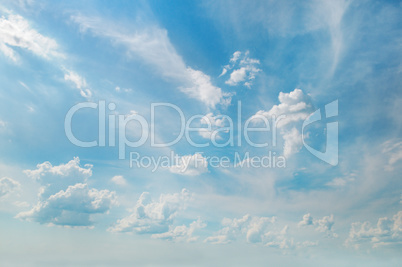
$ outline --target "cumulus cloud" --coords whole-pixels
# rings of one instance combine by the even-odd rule
[[[183,189],[180,193],[168,194],[161,194],[158,200],[153,200],[148,192],[143,192],[129,215],[126,217],[117,221],[117,222],[113,227],[109,228],[109,231],[114,232],[134,232],[140,234],[146,234],[144,233],[156,234],[165,233],[175,229],[169,228],[172,224],[178,213],[186,208],[186,204],[192,198],[187,189]],[[159,238],[161,236],[155,236]]]
[[[190,97],[200,101],[209,107],[214,108],[218,104],[226,105],[230,103],[230,94],[225,94],[220,88],[213,85],[209,76],[201,71],[192,68],[186,65],[181,56],[179,55],[170,41],[166,30],[156,26],[138,28],[132,33],[125,33],[121,27],[114,26],[110,23],[97,18],[91,18],[78,15],[74,15],[70,19],[79,25],[83,32],[90,30],[94,35],[109,38],[116,44],[125,46],[130,54],[140,58],[154,68],[166,78],[183,84],[177,88]]]
[[[30,211],[22,212],[17,215],[17,218],[24,219],[41,223],[46,223],[51,225],[74,226],[92,226],[93,223],[91,219],[91,214],[98,214],[107,213],[112,206],[116,204],[115,193],[108,190],[100,190],[89,188],[87,184],[79,183],[68,187],[65,191],[62,190],[43,201],[38,202]]]
[[[319,242],[305,241],[296,241],[288,234],[289,226],[287,225],[278,225],[276,217],[263,217],[246,215],[242,217],[232,219],[224,218],[221,223],[223,227],[212,236],[206,238],[203,242],[209,242],[215,244],[227,244],[239,239],[245,239],[248,243],[259,244],[280,249],[295,249],[317,245]]]
[[[37,181],[41,184],[40,198],[45,199],[61,190],[66,189],[70,185],[86,182],[88,178],[92,176],[92,165],[87,164],[82,167],[80,165],[80,160],[78,157],[74,157],[74,159],[65,164],[61,164],[57,166],[53,166],[50,162],[47,161],[43,163],[37,164],[36,169],[32,170],[25,170],[24,173],[29,177]]]
[[[193,155],[189,155],[183,156],[178,158],[178,160],[177,164],[170,167],[169,170],[173,173],[184,175],[186,175],[193,176],[208,172],[208,164],[207,159],[203,157],[201,153],[196,153]]]
[[[111,181],[116,184],[122,186],[123,186],[127,185],[127,181],[126,180],[123,176],[119,175],[112,177]]]
[[[103,214],[108,212],[112,206],[117,204],[115,193],[108,190],[101,190],[90,188],[86,182],[88,178],[92,176],[92,165],[80,166],[80,159],[77,157],[67,163],[54,166],[49,162],[38,164],[36,170],[29,170],[23,171],[26,175],[39,182],[41,186],[38,197],[38,201],[31,210],[19,213],[16,217],[21,219],[38,222],[43,224],[69,226],[73,227],[78,226],[93,226],[93,214]]]
[[[302,220],[298,224],[299,227],[313,226],[317,227],[314,229],[319,232],[325,233],[333,237],[338,237],[338,235],[333,231],[333,227],[334,223],[335,223],[333,213],[329,216],[324,216],[323,218],[319,219],[313,219],[313,218],[310,213],[304,215]]]
[[[278,98],[280,104],[274,106],[268,111],[261,110],[251,117],[254,123],[261,122],[261,117],[264,117],[270,120],[274,123],[273,127],[279,128],[284,141],[284,156],[288,157],[295,153],[299,152],[301,150],[303,143],[302,136],[299,130],[295,129],[295,124],[304,120],[314,111],[310,97],[303,93],[302,89],[296,89],[291,92],[287,93],[280,92]]]
[[[210,242],[216,244],[226,244],[231,242],[237,239],[238,237],[243,236],[246,238],[247,242],[254,243],[262,242],[264,234],[269,231],[267,231],[268,226],[274,223],[276,219],[275,217],[265,217],[251,216],[247,214],[241,218],[237,219],[224,218],[222,221],[223,228],[217,232],[214,236],[211,236],[205,239],[205,242]]]
[[[374,248],[385,246],[398,246],[402,245],[402,211],[398,211],[392,218],[385,217],[379,218],[376,226],[372,226],[370,222],[367,221],[362,223],[358,222],[352,223],[348,238],[345,242],[345,246],[352,246],[357,249],[364,245],[368,245]]]
[[[19,56],[15,48],[21,48],[26,49],[38,56],[48,59],[54,57],[63,57],[63,55],[58,52],[58,45],[56,41],[42,35],[30,26],[29,22],[19,15],[9,14],[0,16],[0,51],[6,56],[15,62],[18,61]]]
[[[65,72],[64,79],[73,83],[76,88],[80,90],[80,93],[82,97],[88,98],[92,96],[92,92],[91,91],[88,87],[85,79],[79,75],[75,72],[70,70],[65,69]]]
[[[278,128],[282,128],[290,123],[304,120],[314,111],[313,106],[309,97],[300,89],[294,89],[294,91],[287,93],[280,92],[278,98],[280,104],[274,106],[268,111],[260,110],[254,115],[256,119],[260,116],[263,116],[269,119],[273,117],[278,118],[276,126]],[[281,118],[278,117],[281,116]]]
[[[223,76],[230,70],[234,69],[230,74],[229,79],[225,83],[232,86],[235,86],[241,83],[251,89],[252,82],[255,78],[256,74],[261,71],[256,66],[260,64],[259,60],[253,59],[249,57],[249,50],[244,53],[236,50],[230,60],[228,65],[224,66],[222,72],[219,77]]]
[[[12,193],[20,189],[21,185],[19,182],[14,180],[14,179],[6,177],[4,177],[0,179],[0,199],[6,197]]]
[[[306,214],[303,217],[302,221],[299,222],[298,225],[300,227],[304,226],[313,225],[313,219],[310,213]]]
[[[192,222],[189,226],[184,225],[173,227],[175,226],[169,226],[169,231],[164,233],[157,234],[153,234],[151,238],[166,239],[164,240],[179,241],[193,242],[195,241],[200,237],[196,236],[193,236],[194,231],[198,229],[204,228],[207,226],[199,217],[197,220]]]

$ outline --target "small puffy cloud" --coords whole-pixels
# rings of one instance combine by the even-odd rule
[[[317,227],[314,229],[319,232],[326,233],[330,236],[334,237],[338,237],[338,235],[337,234],[333,232],[333,228],[334,222],[335,224],[333,213],[329,216],[324,216],[323,218],[319,219],[313,219],[313,218],[310,213],[304,215],[302,220],[298,224],[299,227],[313,226]]]
[[[119,175],[115,176],[110,180],[117,185],[123,186],[127,185],[127,182],[123,176]]]
[[[112,206],[117,204],[115,193],[108,190],[101,190],[90,188],[86,182],[88,178],[92,176],[92,165],[80,166],[80,159],[77,157],[67,163],[54,166],[49,162],[38,164],[36,170],[25,170],[24,174],[40,183],[41,187],[38,196],[38,201],[31,210],[19,213],[16,217],[25,220],[38,222],[43,224],[69,226],[73,227],[80,226],[92,227],[93,223],[93,214],[103,214],[108,212]]]
[[[230,70],[235,69],[231,73],[229,79],[225,83],[232,86],[235,86],[241,83],[249,88],[251,88],[252,82],[255,78],[256,74],[261,71],[261,70],[256,67],[260,63],[259,60],[253,59],[249,57],[249,51],[244,52],[236,51],[230,60],[228,65],[224,66],[222,72],[219,77],[223,76]]]
[[[12,193],[20,189],[21,186],[19,182],[14,180],[14,179],[6,177],[4,177],[0,179],[0,199],[4,197],[6,197]]]
[[[89,188],[87,184],[80,184],[80,183],[68,187],[65,191],[62,190],[43,201],[38,202],[30,211],[22,212],[17,215],[17,218],[31,221],[35,221],[44,224],[68,226],[92,226],[91,215],[98,214],[107,213],[112,206],[116,204],[115,193],[108,190],[100,190]]]
[[[265,111],[261,110],[254,115],[257,119],[260,115],[270,119],[274,117],[277,118],[277,122],[276,127],[281,128],[293,122],[296,122],[304,120],[314,111],[313,106],[309,97],[303,93],[302,89],[295,89],[293,92],[287,93],[280,92],[278,98],[280,104],[273,106],[269,111]],[[281,118],[278,117],[281,116]]]
[[[226,83],[233,86],[238,84],[238,83],[243,81],[245,80],[247,75],[245,66],[244,68],[243,66],[242,68],[235,70],[230,74],[230,78]]]
[[[184,175],[193,176],[200,175],[200,174],[208,172],[208,164],[207,159],[203,157],[201,153],[196,153],[193,155],[188,155],[180,157],[179,156],[176,165],[170,166],[169,170],[173,173]]]
[[[109,231],[114,232],[134,232],[140,234],[150,233],[151,234],[158,234],[168,232],[173,228],[169,229],[178,213],[180,211],[185,209],[187,203],[191,197],[189,192],[184,188],[180,193],[168,194],[161,194],[158,200],[153,200],[148,192],[143,192],[132,210],[131,214],[124,218],[117,221],[117,222],[113,227],[109,228]]]
[[[314,223],[317,227],[316,230],[320,232],[325,232],[332,231],[332,228],[334,224],[334,217],[332,214],[329,216],[325,216],[322,218],[315,221]]]
[[[313,225],[313,219],[310,213],[306,214],[303,217],[302,222],[301,220],[298,224],[299,227],[304,226]]]
[[[30,23],[21,16],[7,13],[9,14],[0,16],[0,51],[7,57],[16,62],[19,58],[18,53],[14,48],[21,48],[26,49],[38,56],[48,59],[54,57],[63,57],[63,55],[57,51],[58,49],[58,45],[56,41],[41,34],[31,27]]]
[[[169,231],[164,233],[157,234],[153,234],[151,238],[166,239],[164,240],[179,241],[193,242],[195,241],[200,237],[196,236],[193,236],[194,231],[198,229],[204,228],[206,227],[206,223],[204,223],[199,217],[197,221],[193,221],[189,226],[184,225],[173,227],[175,226],[169,226]]]
[[[65,69],[65,73],[64,77],[65,81],[69,81],[73,83],[76,88],[80,90],[80,93],[82,97],[88,98],[92,96],[92,92],[91,91],[88,87],[85,79],[79,75],[75,72],[70,70]]]
[[[358,222],[352,223],[348,238],[345,242],[345,246],[351,246],[357,249],[358,247],[370,245],[373,249],[382,246],[400,246],[402,243],[402,211],[400,211],[391,218],[386,217],[382,218],[379,218],[376,226],[372,226],[370,222],[367,221],[362,223]]]

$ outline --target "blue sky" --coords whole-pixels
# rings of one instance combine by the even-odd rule
[[[63,265],[84,266],[180,265],[189,266],[254,265],[398,266],[402,241],[402,186],[400,177],[402,165],[401,75],[402,69],[402,4],[397,1],[137,1],[6,1],[0,3],[0,230],[0,257],[2,265],[45,266]],[[97,141],[96,146],[82,147],[75,145],[65,126],[70,125],[73,136],[83,142]],[[78,105],[93,105],[76,111],[69,122],[67,114]],[[321,120],[308,124],[311,114],[321,115]],[[176,139],[170,146],[156,147],[152,142],[167,143]],[[136,147],[131,144],[145,136],[143,144]],[[244,128],[264,130],[246,134]],[[194,130],[180,137],[182,128]],[[269,145],[259,148],[248,141]],[[265,158],[269,166],[256,161]]]

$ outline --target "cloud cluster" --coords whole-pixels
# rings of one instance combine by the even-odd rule
[[[230,74],[229,79],[225,83],[232,86],[235,86],[241,83],[249,88],[251,88],[252,83],[255,78],[256,74],[261,71],[256,66],[260,64],[259,60],[255,59],[249,57],[249,50],[244,53],[239,51],[235,51],[227,66],[225,65],[219,77],[223,76],[229,71],[234,70]]]
[[[164,240],[179,241],[193,242],[195,241],[200,237],[196,236],[192,236],[195,230],[204,228],[207,226],[199,217],[197,220],[192,222],[189,226],[183,225],[174,227],[173,225],[169,226],[169,231],[164,233],[157,234],[153,234],[151,238],[166,239]]]
[[[363,245],[371,245],[372,248],[376,248],[382,246],[397,246],[399,247],[402,243],[402,211],[398,211],[392,218],[384,217],[378,219],[376,226],[372,226],[370,222],[367,221],[362,223],[358,222],[352,223],[348,238],[345,242],[345,246],[352,246],[358,248]]]
[[[89,187],[86,181],[92,174],[91,165],[80,166],[80,162],[78,156],[66,164],[62,164],[58,166],[54,166],[49,162],[45,162],[37,165],[37,169],[33,170],[25,170],[26,174],[40,183],[41,187],[38,201],[31,210],[19,213],[16,217],[21,219],[38,222],[43,224],[67,226],[75,227],[76,226],[93,226],[92,214],[103,214],[108,212],[112,206],[117,204],[115,193],[108,190],[99,190]]]
[[[328,234],[328,236],[337,237],[339,236],[333,231],[333,227],[334,223],[335,223],[333,213],[329,216],[324,216],[323,218],[319,219],[313,219],[313,218],[310,213],[303,215],[303,218],[298,224],[299,227],[313,226],[317,227],[315,229],[316,231]]]
[[[180,193],[168,194],[161,194],[158,200],[153,200],[148,192],[142,193],[136,204],[128,216],[117,221],[117,222],[113,227],[109,228],[109,231],[114,232],[134,232],[140,234],[159,234],[174,231],[174,229],[169,229],[177,215],[179,211],[184,210],[188,201],[190,200],[191,196],[187,189],[183,189]],[[162,238],[162,236],[154,236],[158,238]],[[174,233],[170,233],[171,237]]]
[[[254,243],[262,242],[266,233],[268,232],[268,227],[274,223],[276,219],[275,217],[265,217],[251,216],[247,214],[241,218],[233,218],[235,219],[225,218],[222,220],[222,224],[223,228],[217,232],[214,236],[211,236],[205,239],[205,242],[210,242],[216,244],[226,244],[231,242],[242,236],[246,237],[247,242]]]
[[[233,219],[224,218],[221,223],[223,227],[214,235],[206,238],[204,242],[209,242],[215,244],[225,244],[230,243],[240,238],[245,239],[248,243],[259,244],[270,247],[274,247],[280,249],[296,249],[305,247],[316,246],[319,242],[305,241],[296,241],[288,234],[289,226],[287,225],[278,226],[276,217],[263,217],[246,215],[242,217]]]

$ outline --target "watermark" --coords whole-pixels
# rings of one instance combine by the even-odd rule
[[[233,154],[228,166],[235,167],[244,166],[272,168],[286,166],[285,157],[278,162],[272,162],[272,153],[277,157],[275,150],[282,150],[276,147],[278,143],[278,135],[284,132],[282,126],[288,119],[286,114],[277,115],[269,115],[257,113],[244,120],[242,116],[241,100],[237,104],[236,121],[227,115],[198,114],[187,117],[179,107],[170,103],[152,103],[147,117],[135,112],[128,114],[120,114],[116,112],[116,105],[102,100],[96,103],[92,102],[78,103],[68,110],[64,124],[66,136],[71,143],[77,146],[85,148],[96,147],[118,147],[118,159],[126,159],[127,154],[127,148],[135,149],[145,145],[156,148],[171,147],[184,140],[197,151],[197,149],[208,147],[224,148],[231,147],[241,147],[245,145],[255,148],[270,148],[270,160],[267,155],[250,160],[250,156],[246,159],[240,160],[240,154]],[[322,119],[328,119],[338,115],[338,100],[325,105],[325,109],[317,109],[302,121],[301,131],[300,142],[308,151],[321,160],[334,166],[338,165],[338,122],[326,122],[326,148],[324,152],[315,149],[305,142],[307,136],[305,128],[309,125]],[[82,140],[75,135],[72,127],[75,117],[85,110],[95,112],[98,119],[97,139],[92,140]],[[128,151],[130,156],[130,167],[135,166],[158,168],[163,167],[168,168],[174,166],[187,166],[172,158],[150,158],[142,156],[134,157],[135,153]],[[158,125],[157,117],[163,117],[167,111],[174,117],[176,124],[172,139],[167,141],[157,137],[156,127]],[[225,167],[226,157],[214,158],[208,159],[209,165],[213,167],[211,162],[217,162],[218,167]],[[127,130],[135,124],[136,135],[127,134]],[[286,144],[281,143],[285,148]]]
[[[192,169],[198,170],[199,169],[207,169],[208,167],[225,169],[226,168],[286,168],[286,157],[279,155],[277,157],[276,152],[268,151],[267,155],[257,156],[251,156],[249,151],[242,154],[238,152],[234,152],[231,156],[203,156],[201,152],[197,152],[192,156],[185,156],[181,157],[173,152],[168,155],[156,156],[141,155],[139,152],[129,152],[129,168],[144,168],[151,169],[152,173],[160,169],[169,169],[173,172],[180,173],[185,173]]]

